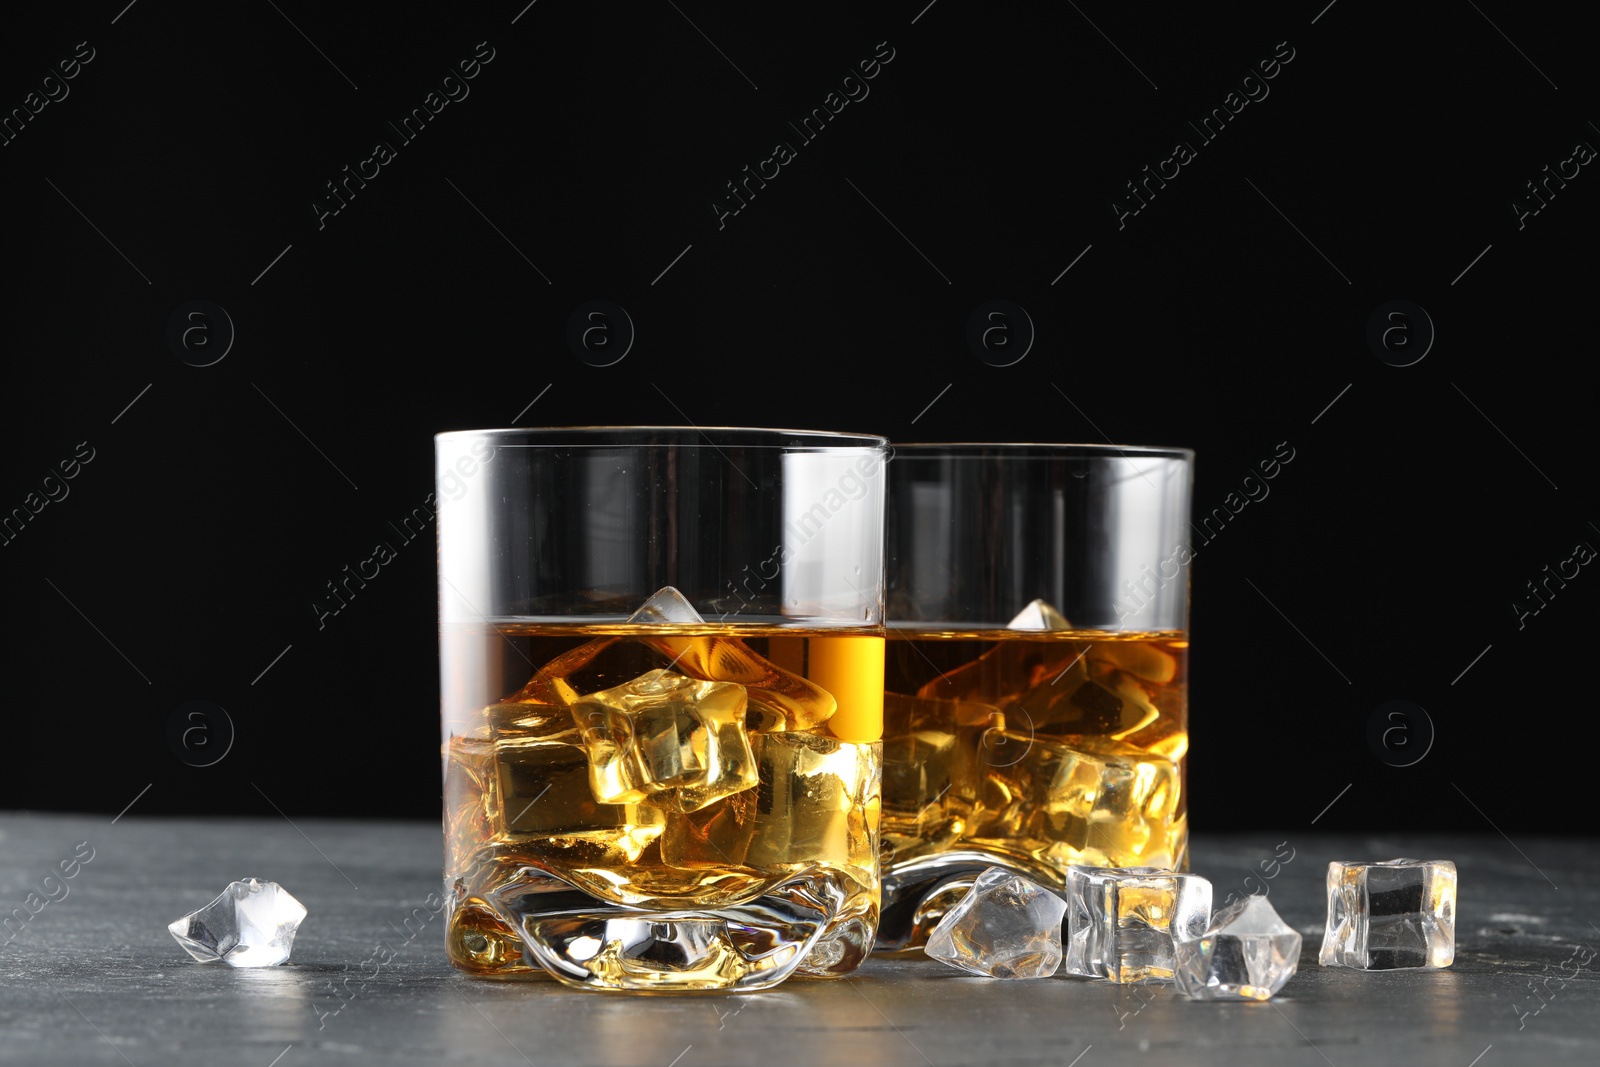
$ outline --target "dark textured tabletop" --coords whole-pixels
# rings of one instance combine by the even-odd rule
[[[425,900],[440,889],[440,830],[435,824],[70,817],[15,814],[0,817],[0,1063],[157,1065],[219,1063],[258,1067],[369,1063],[602,1064],[620,1067],[695,1067],[758,1063],[1103,1065],[1116,1063],[1407,1065],[1593,1064],[1600,1060],[1600,956],[1600,864],[1593,841],[1484,836],[1407,838],[1296,833],[1195,837],[1192,868],[1213,880],[1217,897],[1265,888],[1283,917],[1305,935],[1299,972],[1276,998],[1264,1004],[1190,1002],[1165,985],[1134,987],[1068,978],[1005,982],[966,976],[928,959],[872,960],[847,981],[792,981],[772,991],[748,995],[645,997],[574,992],[553,982],[505,983],[470,979],[452,970],[443,956],[441,919],[431,916]],[[1317,966],[1329,859],[1385,859],[1400,855],[1455,861],[1460,877],[1455,965],[1446,970],[1365,973]],[[167,923],[210,900],[231,880],[250,876],[278,881],[309,908],[288,965],[254,971],[194,963],[167,932]],[[1264,882],[1260,864],[1291,852],[1294,857]],[[58,864],[93,853],[65,880]]]

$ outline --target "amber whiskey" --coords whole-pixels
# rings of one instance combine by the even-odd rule
[[[928,857],[957,852],[986,856],[1060,889],[1068,865],[1186,867],[1187,860],[1185,757],[1187,750],[1187,636],[1179,632],[1132,633],[1074,630],[921,630],[891,626],[887,649],[884,717],[883,826],[884,874],[933,866]],[[915,948],[950,901],[926,900],[909,939],[890,947]],[[945,894],[957,899],[969,880],[951,882]]]

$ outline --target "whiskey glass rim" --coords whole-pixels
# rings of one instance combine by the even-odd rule
[[[891,445],[896,455],[907,453],[912,457],[945,454],[953,458],[971,458],[989,454],[1014,458],[1072,458],[1103,458],[1137,456],[1178,459],[1192,462],[1196,454],[1192,448],[1177,446],[1131,445],[1066,442],[896,442]]]
[[[583,448],[594,447],[704,448],[709,447],[771,448],[792,452],[823,453],[886,450],[890,441],[884,436],[860,433],[759,427],[642,425],[583,425],[579,426],[511,427],[446,431],[433,435],[437,444],[453,439],[491,438],[501,447]]]

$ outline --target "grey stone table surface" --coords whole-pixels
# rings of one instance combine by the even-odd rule
[[[1134,987],[1062,977],[1010,983],[967,976],[927,959],[873,959],[845,981],[798,981],[758,994],[645,997],[577,992],[555,983],[471,980],[444,959],[442,923],[424,902],[441,888],[438,825],[306,820],[204,820],[11,814],[0,816],[0,1063],[299,1067],[312,1064],[593,1064],[620,1067],[693,1067],[761,1063],[837,1063],[950,1067],[1006,1063],[1090,1067],[1127,1063],[1339,1065],[1394,1064],[1459,1067],[1600,1062],[1600,956],[1600,859],[1592,839],[1256,834],[1194,838],[1191,868],[1213,880],[1217,897],[1265,888],[1283,917],[1306,936],[1298,975],[1268,1004],[1188,1002],[1168,984]],[[1330,859],[1384,859],[1400,855],[1456,861],[1460,878],[1456,960],[1447,971],[1364,972],[1318,967],[1326,865]],[[208,901],[231,880],[251,876],[278,881],[309,908],[288,966],[249,971],[192,962],[167,932],[167,923]]]

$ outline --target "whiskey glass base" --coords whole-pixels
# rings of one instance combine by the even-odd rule
[[[487,971],[478,957],[491,940],[482,929],[460,942],[480,949],[454,961],[465,970],[490,976],[529,978],[549,975],[576,989],[643,992],[752,992],[769,988],[796,974],[825,978],[840,977],[854,970],[871,950],[876,929],[877,907],[871,891],[837,872],[820,871],[793,877],[746,903],[715,908],[647,909],[603,902],[542,870],[527,868],[486,897],[492,916],[479,916],[498,928],[501,952]],[[453,936],[452,957],[461,954]]]

